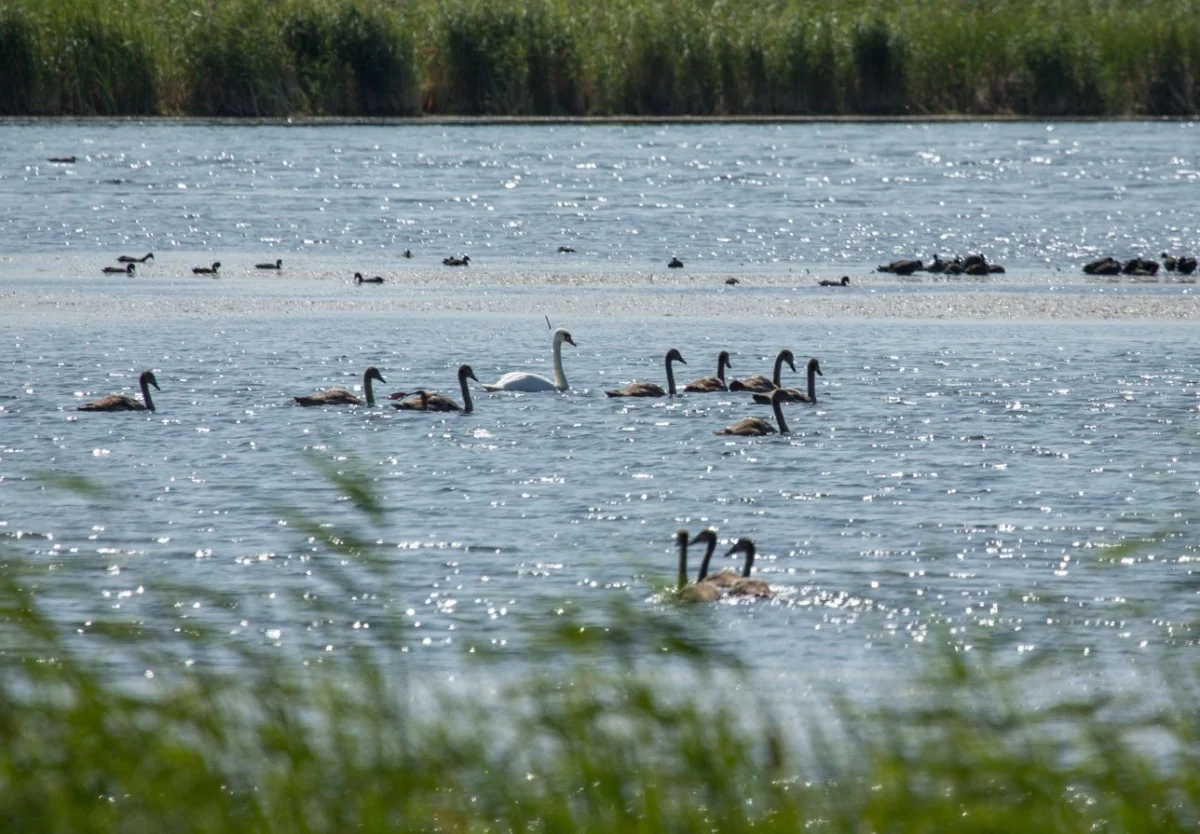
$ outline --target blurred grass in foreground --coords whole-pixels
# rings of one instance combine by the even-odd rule
[[[185,114],[204,116],[409,116],[421,113],[483,115],[677,115],[1008,114],[1049,116],[1194,115],[1200,104],[1200,0],[772,0],[740,4],[722,0],[0,0],[0,115]]]
[[[1200,824],[1200,725],[1194,665],[1160,669],[1164,690],[1125,705],[1100,695],[1057,703],[1036,688],[1052,658],[1017,669],[990,663],[986,653],[942,654],[903,697],[886,699],[889,684],[881,680],[875,708],[838,700],[790,706],[763,702],[737,655],[696,641],[712,614],[709,608],[647,604],[622,597],[599,611],[553,602],[554,614],[527,628],[520,650],[504,650],[502,675],[471,666],[494,689],[417,681],[398,619],[380,615],[361,645],[319,664],[304,663],[285,651],[194,631],[182,657],[140,624],[99,620],[65,630],[41,609],[39,593],[57,577],[34,569],[8,548],[0,577],[0,823],[13,832],[397,832],[408,831],[741,832],[1194,832]],[[329,524],[306,523],[299,530],[333,554],[311,563],[330,585],[354,593],[354,565],[386,578],[388,565],[372,556],[371,542]],[[385,511],[360,480],[326,466],[323,475],[368,525]],[[134,656],[157,675],[119,685],[98,658]],[[215,666],[180,662],[216,642],[241,654],[240,662]]]

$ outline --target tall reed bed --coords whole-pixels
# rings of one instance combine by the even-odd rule
[[[768,0],[756,4],[721,0],[189,0],[0,0],[0,112],[41,114],[180,113],[229,116],[462,114],[469,115],[928,115],[1191,115],[1200,108],[1200,0],[889,0]]]

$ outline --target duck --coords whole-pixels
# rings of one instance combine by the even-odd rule
[[[678,269],[684,266],[683,262],[676,257],[672,257],[672,259],[667,263],[668,268]]]
[[[302,406],[347,405],[363,405],[364,401],[345,388],[332,388],[306,396],[297,396],[293,398],[296,404]],[[375,400],[372,381],[377,380],[382,383],[387,382],[376,367],[370,366],[365,371],[363,377],[363,384],[366,400],[365,404],[369,407],[375,406]]]
[[[51,163],[62,164],[75,164],[77,160],[76,155],[69,155],[67,156],[61,156],[49,157],[47,161]]]
[[[877,272],[885,272],[900,275],[912,275],[914,272],[925,269],[922,260],[902,259],[877,267]]]
[[[729,286],[735,286],[741,283],[737,277],[729,277],[725,279],[724,283]]]
[[[216,275],[221,265],[220,262],[215,262],[209,267],[194,267],[192,270],[193,273],[199,275]]]
[[[688,583],[687,575],[688,541],[688,531],[680,529],[675,535],[679,556],[679,570],[677,590],[680,599],[687,602],[714,602],[719,599],[720,593],[716,585],[704,582]]]
[[[716,531],[711,528],[707,528],[698,533],[691,543],[693,545],[703,541],[706,545],[706,551],[701,563],[698,575],[697,582],[714,586],[723,589],[732,586],[739,578],[738,574],[725,568],[712,575],[708,574],[708,569],[718,541]]]
[[[473,402],[467,382],[468,379],[478,381],[472,368],[466,364],[461,364],[457,373],[463,402],[461,406],[450,398],[440,394],[423,390],[415,392],[406,399],[392,403],[393,408],[401,410],[430,411],[448,412],[453,411],[460,411],[465,414],[473,412]]]
[[[533,392],[556,391],[561,392],[567,390],[569,386],[563,370],[561,351],[563,343],[578,346],[566,329],[560,328],[554,331],[552,339],[553,365],[554,378],[550,379],[542,375],[526,372],[509,372],[493,383],[484,385],[485,390],[491,392],[502,391]]]
[[[716,376],[705,377],[694,380],[683,387],[684,392],[704,393],[726,391],[725,371],[727,367],[732,367],[728,351],[722,350],[718,355],[718,363]]]
[[[406,259],[411,259],[413,256],[411,250],[407,248],[402,252],[402,257]]]
[[[806,364],[807,390],[803,391],[793,388],[781,388],[776,390],[785,393],[784,401],[801,402],[815,405],[817,401],[815,382],[815,377],[819,375],[823,376],[819,362],[816,358],[810,358]],[[772,400],[772,394],[757,393],[753,395],[754,402],[761,404],[770,404]]]
[[[789,349],[783,349],[777,354],[774,365],[773,377],[769,379],[760,375],[756,375],[743,380],[734,380],[729,383],[728,390],[733,391],[746,391],[767,393],[781,386],[781,373],[784,362],[795,372],[794,355]]]
[[[375,284],[380,284],[384,283],[384,278],[380,276],[369,277],[365,277],[359,272],[354,272],[354,280],[356,284],[368,283]]]
[[[756,548],[752,539],[742,536],[725,555],[729,556],[739,552],[744,553],[746,557],[741,577],[729,587],[729,595],[734,596],[749,596],[763,598],[771,598],[776,595],[767,582],[750,576],[752,567],[756,553]]]
[[[1105,257],[1094,260],[1084,265],[1082,269],[1085,274],[1112,274],[1107,271],[1114,265],[1119,273],[1120,267],[1120,263],[1114,258],[1110,256]]]
[[[256,269],[263,270],[282,270],[282,259],[277,259],[276,263],[260,263],[256,264]]]
[[[153,253],[148,253],[142,257],[139,257],[124,255],[118,257],[117,262],[127,264],[134,263],[145,263],[149,260],[154,259]]]
[[[1125,262],[1122,266],[1122,273],[1128,275],[1143,276],[1143,277],[1156,275],[1160,267],[1158,262],[1148,258],[1135,257]]]
[[[106,412],[125,411],[155,411],[155,406],[150,395],[149,386],[153,385],[155,389],[161,390],[153,372],[145,369],[139,376],[139,383],[143,398],[141,402],[134,398],[124,394],[111,394],[91,402],[79,405],[75,410],[82,411],[102,411]]]
[[[469,255],[463,255],[461,258],[452,256],[444,258],[442,262],[445,266],[460,267],[469,265],[470,259]]]
[[[106,274],[123,274],[134,275],[135,265],[134,263],[127,263],[125,267],[105,266],[101,271]]]
[[[1186,275],[1191,275],[1197,270],[1197,258],[1192,256],[1185,256],[1177,259],[1177,265],[1176,270],[1179,274]]]
[[[564,245],[559,245],[556,251],[561,254],[569,254],[576,253],[576,249],[572,247]]]
[[[936,252],[933,257],[933,261],[924,268],[929,273],[940,274],[945,272],[948,266],[948,262],[941,260],[939,255]]]
[[[850,280],[849,276],[843,276],[838,280],[823,279],[818,282],[819,286],[826,287],[844,287],[849,285]]]
[[[789,397],[785,389],[777,389],[770,395],[770,400],[778,426],[778,430],[769,422],[759,417],[746,417],[720,430],[713,432],[717,435],[747,436],[763,436],[777,433],[786,434],[790,431],[783,414],[781,406],[783,402],[788,401]]]
[[[683,364],[687,364],[677,349],[671,348],[665,356],[665,362],[668,387],[666,391],[660,386],[654,383],[644,382],[633,382],[620,389],[604,391],[607,397],[651,397],[676,396],[676,388],[672,363],[677,361]]]

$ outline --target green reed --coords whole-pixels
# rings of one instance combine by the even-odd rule
[[[1054,116],[1194,115],[1200,102],[1200,0],[889,0],[768,0],[759,4],[720,0],[161,0],[0,0],[0,114],[185,114],[223,116],[464,114],[469,115],[1027,115]]]

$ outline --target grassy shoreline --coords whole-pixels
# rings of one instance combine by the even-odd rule
[[[1192,116],[1200,111],[1200,0],[959,1],[786,0],[737,5],[720,0],[375,0],[0,0],[0,115],[212,116],[250,118],[300,116],[369,117],[445,116],[754,117],[1119,117]]]

